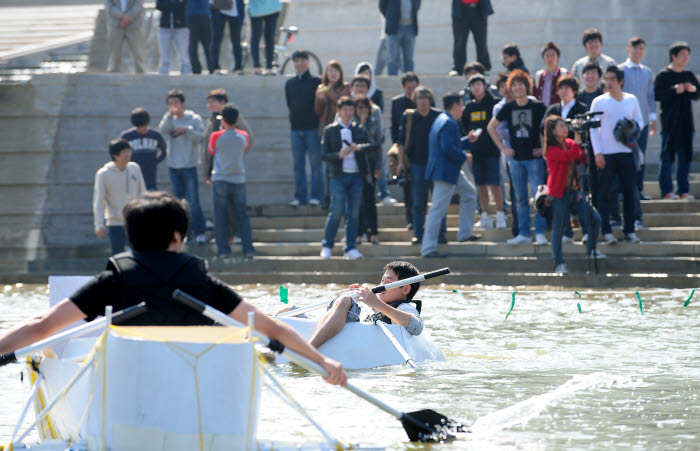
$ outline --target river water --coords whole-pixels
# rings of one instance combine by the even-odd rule
[[[429,445],[409,443],[399,421],[346,391],[328,385],[304,371],[288,366],[273,370],[278,379],[328,433],[344,442],[381,444],[395,450],[528,449],[700,449],[700,293],[684,308],[690,290],[654,290],[641,292],[643,315],[633,289],[616,292],[581,292],[581,299],[576,293],[548,288],[518,289],[512,313],[504,320],[513,300],[512,287],[459,287],[434,285],[421,289],[418,297],[424,301],[423,316],[428,329],[445,354],[447,362],[421,364],[415,371],[401,366],[349,372],[352,382],[404,413],[429,408],[468,424],[474,432],[449,444]],[[321,440],[320,434],[282,401],[266,391],[263,396],[258,432],[260,437],[281,440]],[[47,285],[6,285],[0,294],[0,331],[47,308],[49,298]],[[27,381],[20,383],[21,365],[10,365],[0,369],[0,445],[8,441],[28,391]],[[270,313],[281,307],[277,286],[261,285],[234,287],[262,309]],[[343,287],[290,285],[289,298],[302,306],[331,297]]]

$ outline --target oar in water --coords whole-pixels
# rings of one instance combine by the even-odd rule
[[[450,273],[450,269],[447,267],[441,269],[422,274],[387,284],[378,286],[372,288],[372,292],[376,294],[386,291],[390,289],[407,285],[437,277],[448,274]],[[277,317],[290,317],[297,316],[304,313],[322,308],[327,307],[330,301],[324,301],[319,303],[303,308],[293,310],[277,315]],[[351,297],[356,298],[360,295],[357,293],[353,293]]]
[[[0,356],[0,366],[16,362],[39,351],[74,338],[105,328],[106,318],[102,317],[85,324],[54,335],[30,345]],[[117,324],[122,323],[145,312],[147,309],[145,301],[141,303],[112,314],[112,323]]]
[[[384,322],[380,320],[375,320],[374,324],[383,332],[390,342],[399,353],[407,364],[413,368],[417,368],[413,360],[407,352],[396,339],[393,334],[389,331]]]
[[[451,440],[455,438],[454,432],[468,432],[461,423],[429,409],[405,413],[391,407],[348,382],[344,388],[397,418],[402,424],[408,436],[411,441],[430,442]],[[180,290],[175,290],[172,297],[210,319],[226,326],[235,327],[244,327],[239,323],[229,316]],[[263,335],[253,331],[253,335],[263,344],[275,352],[283,355],[291,361],[308,370],[325,377],[329,376],[326,370],[319,365],[296,353],[285,348],[282,344]]]

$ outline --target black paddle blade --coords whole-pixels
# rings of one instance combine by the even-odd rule
[[[439,442],[450,441],[456,438],[455,433],[462,432],[462,433],[469,432],[460,422],[449,418],[439,413],[429,409],[417,411],[408,413],[404,413],[400,420],[410,440],[418,442]]]

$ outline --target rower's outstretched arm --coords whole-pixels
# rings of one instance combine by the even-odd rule
[[[6,333],[0,337],[0,354],[5,354],[26,346],[48,337],[58,332],[65,327],[79,320],[87,318],[86,315],[67,297],[49,310],[34,318],[24,323],[12,328]]]
[[[345,386],[347,380],[347,376],[340,363],[332,359],[325,357],[292,328],[286,324],[278,320],[273,319],[259,310],[254,306],[245,301],[241,301],[229,316],[230,316],[239,322],[247,325],[247,320],[248,312],[252,311],[255,312],[254,321],[255,329],[259,332],[282,343],[287,348],[309,359],[322,366],[329,373],[329,377],[323,378],[328,382],[335,385]]]

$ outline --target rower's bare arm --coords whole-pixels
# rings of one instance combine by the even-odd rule
[[[44,313],[20,325],[14,327],[0,338],[0,354],[5,354],[29,345],[52,335],[56,333],[65,327],[81,319],[85,319],[85,315],[70,299],[66,298]]]
[[[255,312],[254,321],[255,329],[268,337],[279,341],[287,348],[309,359],[322,366],[329,373],[329,377],[323,378],[330,383],[336,385],[344,386],[347,381],[347,376],[340,363],[328,358],[324,356],[313,347],[300,335],[292,328],[286,324],[280,321],[271,318],[246,301],[242,301],[229,315],[239,322],[247,325],[248,312]]]

